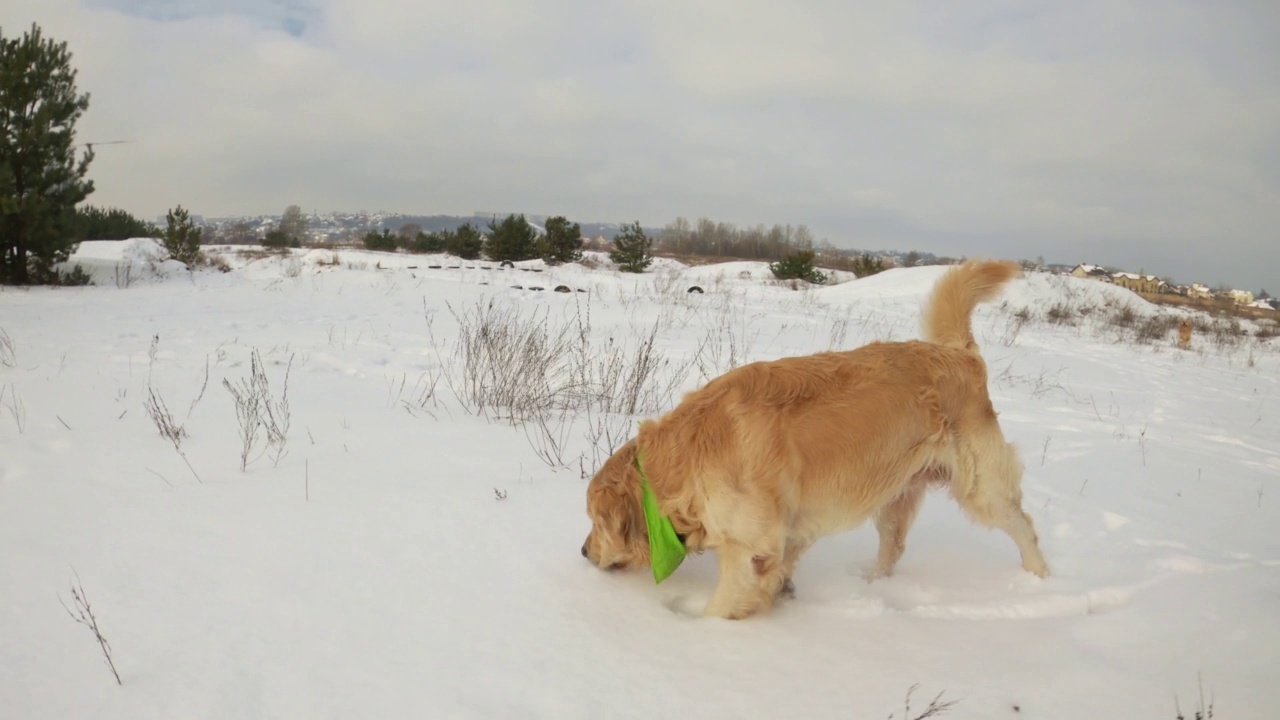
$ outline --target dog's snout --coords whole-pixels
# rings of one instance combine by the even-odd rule
[[[587,558],[588,554],[587,545],[584,543],[581,548],[581,553],[582,557]]]

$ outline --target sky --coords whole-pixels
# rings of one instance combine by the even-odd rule
[[[384,0],[8,0],[0,6],[0,27],[7,38],[38,22],[48,36],[67,41],[91,104],[76,133],[81,141],[130,140],[96,148],[91,205],[121,207],[148,220],[179,204],[202,216],[278,214],[292,203],[306,210],[462,214],[483,210],[662,226],[681,216],[750,225],[803,224],[838,246],[1103,264],[1190,281],[1280,292],[1280,5],[1265,1],[1147,0],[888,2],[724,0],[407,2]]]

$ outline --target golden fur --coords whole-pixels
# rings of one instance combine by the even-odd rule
[[[1192,337],[1192,324],[1190,319],[1185,318],[1179,322],[1178,331],[1178,346],[1182,349],[1189,349]]]
[[[889,575],[905,549],[904,540],[929,484],[944,485],[972,521],[1004,530],[1018,545],[1024,569],[1044,577],[1047,570],[1032,523],[1021,507],[1021,463],[1014,448],[1005,441],[987,392],[987,369],[971,333],[971,311],[1021,272],[1015,263],[971,261],[949,270],[938,282],[923,315],[924,341],[876,342],[857,349],[753,363],[736,368],[688,394],[677,407],[659,419],[642,421],[637,436],[618,449],[593,476],[587,491],[587,512],[593,524],[581,553],[603,569],[647,568],[649,548],[634,460],[637,447],[643,447],[645,468],[658,501],[691,552],[714,551],[719,567],[717,586],[703,613],[724,618],[743,618],[771,607],[777,595],[791,591],[790,577],[800,556],[820,537],[853,528],[873,518],[881,544],[872,577]]]

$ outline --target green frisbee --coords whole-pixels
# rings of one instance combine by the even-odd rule
[[[684,560],[687,551],[677,534],[669,518],[662,514],[643,467],[639,450],[636,451],[636,467],[641,479],[642,487],[642,505],[646,523],[650,547],[650,560],[655,582],[660,583],[672,574]]]

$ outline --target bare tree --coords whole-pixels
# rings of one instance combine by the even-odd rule
[[[279,228],[289,240],[302,241],[305,237],[309,222],[298,205],[291,205],[286,208],[279,224]]]

